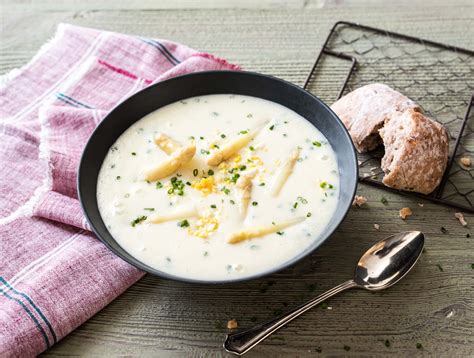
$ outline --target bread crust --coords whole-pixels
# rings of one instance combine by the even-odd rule
[[[382,143],[379,133],[380,128],[393,117],[403,112],[408,109],[412,109],[421,112],[421,108],[413,101],[407,97],[384,84],[374,83],[359,88],[351,92],[334,103],[331,108],[343,122],[350,134],[356,149],[361,153],[372,150]]]
[[[446,129],[439,123],[413,109],[409,109],[404,112],[390,118],[379,131],[385,147],[385,154],[380,165],[385,173],[382,181],[387,186],[398,189],[428,194],[434,191],[439,184],[446,168],[449,151],[449,139]]]

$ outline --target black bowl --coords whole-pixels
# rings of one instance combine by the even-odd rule
[[[350,208],[357,187],[358,169],[356,155],[350,136],[341,121],[321,100],[294,84],[272,77],[256,73],[233,71],[212,71],[190,74],[170,79],[151,86],[135,94],[114,108],[98,126],[87,143],[80,162],[78,178],[78,193],[85,214],[93,230],[102,242],[121,258],[140,269],[152,274],[181,281],[208,283],[220,283],[247,280],[263,276],[290,266],[312,252],[330,236],[342,221]],[[340,173],[340,186],[338,206],[331,220],[325,229],[306,250],[287,262],[272,269],[249,277],[215,281],[189,279],[172,275],[155,269],[139,261],[123,249],[110,234],[100,215],[96,194],[98,175],[103,161],[109,149],[121,134],[134,123],[146,115],[164,106],[186,98],[211,94],[227,94],[227,93],[253,96],[276,102],[294,111],[304,117],[326,136],[336,154]]]

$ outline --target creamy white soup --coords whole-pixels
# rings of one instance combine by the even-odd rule
[[[269,101],[247,96],[222,94],[190,98],[165,106],[139,120],[124,132],[112,146],[103,163],[98,179],[97,196],[100,213],[110,233],[125,250],[147,265],[170,274],[190,279],[215,280],[242,278],[264,272],[288,261],[310,246],[327,225],[336,208],[339,188],[339,175],[335,154],[325,137],[305,119],[290,109]]]

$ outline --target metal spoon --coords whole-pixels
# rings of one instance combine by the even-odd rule
[[[418,231],[412,231],[393,235],[375,244],[361,257],[356,268],[354,278],[339,285],[289,312],[283,315],[247,330],[227,335],[224,345],[226,351],[239,355],[244,354],[261,342],[273,333],[300,315],[336,294],[351,288],[360,288],[372,291],[382,290],[395,284],[408,273],[418,260],[422,252],[424,244],[424,234]]]

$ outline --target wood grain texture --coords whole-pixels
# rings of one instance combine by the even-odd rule
[[[328,302],[331,309],[315,309],[296,320],[249,353],[248,357],[301,356],[328,355],[387,356],[423,355],[464,357],[474,355],[474,272],[470,266],[474,261],[474,215],[465,215],[470,226],[463,228],[454,217],[455,210],[361,185],[358,192],[369,199],[367,207],[353,209],[336,233],[316,252],[298,265],[270,277],[241,284],[213,286],[184,284],[147,276],[99,313],[44,354],[48,356],[92,355],[101,356],[225,356],[222,347],[227,319],[235,318],[243,329],[273,316],[349,278],[360,255],[377,240],[401,230],[421,230],[427,234],[426,250],[414,271],[392,289],[374,294],[355,290],[341,294]],[[356,1],[297,1],[290,3],[267,0],[256,6],[254,2],[181,0],[174,2],[131,1],[124,2],[6,1],[0,2],[0,73],[4,73],[27,62],[37,50],[53,33],[57,23],[64,22],[146,36],[172,39],[227,58],[247,69],[275,75],[301,85],[332,24],[338,20],[354,21],[469,48],[474,48],[474,5],[471,1],[433,2],[426,6],[422,0],[406,2]],[[398,209],[409,206],[415,214],[406,221],[399,219]],[[334,80],[322,84],[330,91],[334,86]],[[382,195],[388,200],[387,206],[380,202]],[[373,228],[374,222],[380,225],[380,231]],[[424,349],[415,348],[419,341]],[[391,347],[384,346],[387,339]]]

